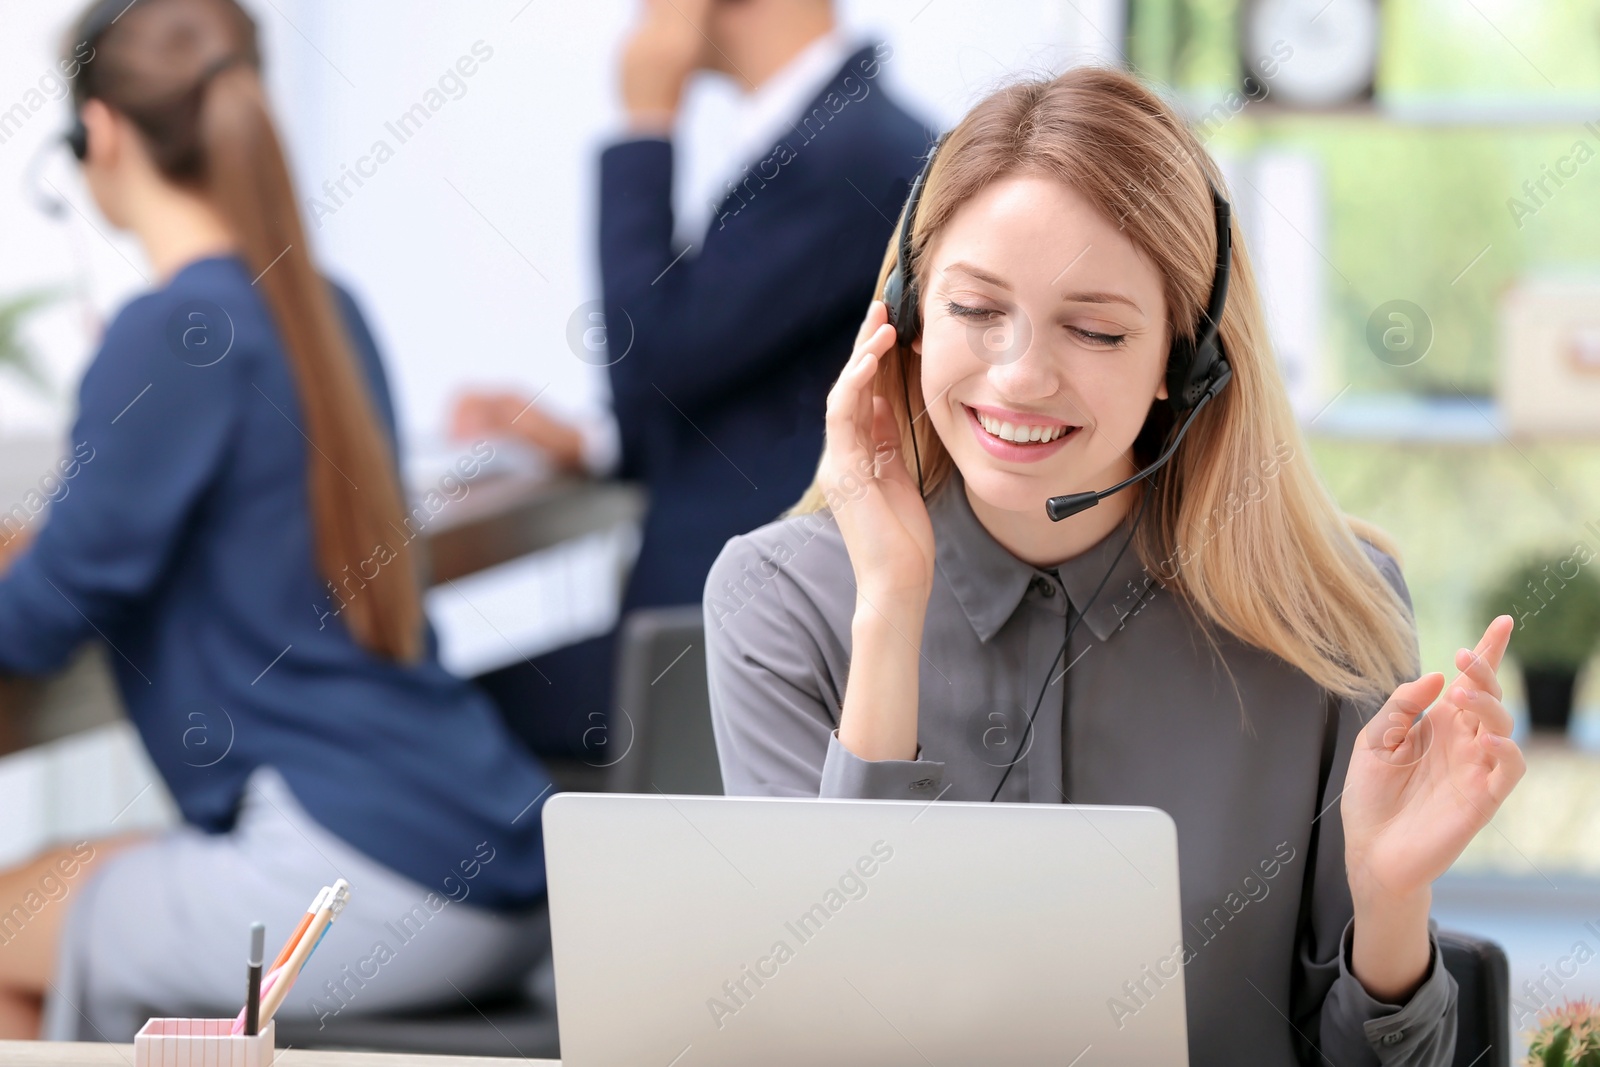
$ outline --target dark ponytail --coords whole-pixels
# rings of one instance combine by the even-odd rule
[[[154,159],[169,179],[191,185],[206,196],[227,221],[257,288],[261,290],[287,353],[308,439],[308,487],[316,559],[321,575],[334,584],[362,560],[397,556],[388,546],[403,528],[405,505],[392,454],[369,389],[326,283],[311,259],[290,176],[261,85],[254,22],[233,0],[143,0],[98,40],[96,59],[75,88],[84,100],[91,97],[130,117],[146,136]],[[413,661],[422,654],[423,617],[417,569],[403,555],[380,570],[340,612],[357,643],[390,660]]]

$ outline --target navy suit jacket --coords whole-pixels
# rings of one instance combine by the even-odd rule
[[[622,436],[622,476],[643,481],[651,496],[640,554],[623,607],[699,603],[710,565],[729,538],[771,521],[797,500],[813,476],[821,453],[826,392],[849,356],[909,184],[931,142],[929,130],[889,98],[878,79],[889,47],[879,44],[857,51],[764,158],[750,163],[716,212],[702,243],[687,252],[672,245],[672,143],[662,139],[635,140],[610,146],[601,157],[600,258],[614,405]]]

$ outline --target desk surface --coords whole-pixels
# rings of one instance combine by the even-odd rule
[[[523,1067],[559,1067],[559,1061],[479,1057],[446,1057],[281,1049],[275,1053],[274,1064],[283,1067],[509,1067],[514,1064]],[[0,1041],[0,1067],[131,1067],[134,1061],[132,1046],[96,1043]]]

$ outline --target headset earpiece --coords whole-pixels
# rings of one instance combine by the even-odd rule
[[[903,324],[909,321],[911,317],[902,309],[904,284],[902,273],[897,261],[896,265],[884,282],[883,299],[887,307],[889,324],[895,327],[898,336],[903,330]]]
[[[1225,305],[1231,270],[1231,207],[1214,186],[1211,190],[1215,215],[1217,252],[1213,281],[1207,307],[1196,329],[1195,338],[1175,338],[1169,356],[1166,375],[1168,403],[1175,412],[1182,413],[1195,407],[1204,395],[1218,393],[1231,377],[1231,368],[1226,358],[1219,334],[1220,323]]]
[[[133,5],[122,0],[102,0],[80,21],[81,33],[80,49],[86,45],[91,49],[91,59],[99,41],[126,12]],[[75,103],[70,124],[62,136],[63,140],[80,163],[87,160],[89,135],[81,114],[81,103]]]
[[[75,112],[67,130],[63,135],[63,139],[76,159],[81,163],[87,161],[89,132],[80,114]]]
[[[919,297],[915,280],[908,269],[913,252],[912,241],[914,220],[925,181],[944,139],[942,135],[930,150],[927,160],[910,188],[896,234],[896,261],[884,283],[883,296],[890,324],[895,328],[897,345],[909,346],[920,334],[920,320],[917,314]],[[926,497],[924,474],[914,427],[910,433],[920,496]],[[908,419],[912,419],[908,380],[902,364],[901,382],[903,400]]]
[[[920,334],[920,322],[917,315],[919,297],[915,279],[907,269],[913,254],[913,231],[915,217],[926,180],[944,138],[942,136],[933,146],[923,167],[912,183],[896,232],[896,262],[884,284],[883,298],[888,310],[890,324],[895,327],[899,344],[908,344]]]

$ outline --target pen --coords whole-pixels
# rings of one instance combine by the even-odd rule
[[[262,1004],[277,981],[283,975],[284,965],[300,944],[308,930],[335,891],[335,887],[323,886],[314,897],[311,905],[282,949],[271,967],[264,976],[260,992]],[[232,1034],[242,1034],[245,1030],[249,1008],[248,1004],[237,1014],[232,1027]],[[343,886],[348,894],[348,884],[341,879],[335,886]],[[257,1024],[264,1024],[268,1017],[264,1012]]]
[[[339,879],[328,891],[323,901],[323,906],[307,928],[290,957],[278,972],[269,992],[264,995],[261,1010],[261,1024],[265,1025],[287,997],[290,988],[329,926],[348,903],[350,892],[349,882]]]
[[[258,1033],[262,970],[264,947],[264,924],[256,922],[251,925],[251,942],[248,963],[248,974],[245,1023],[244,1032],[246,1036],[254,1036]]]
[[[332,891],[330,887],[324,886],[319,891],[294,931],[283,946],[269,971],[275,970],[285,963],[298,943],[302,935],[322,906],[325,895]]]

